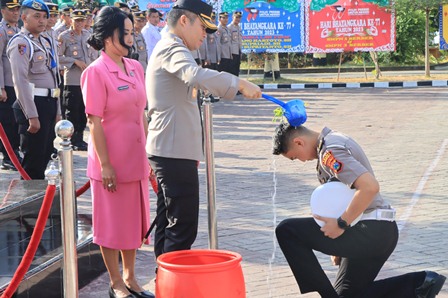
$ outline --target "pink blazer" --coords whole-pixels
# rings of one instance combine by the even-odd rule
[[[86,114],[100,117],[105,134],[109,158],[116,173],[117,182],[127,182],[145,179],[149,176],[149,166],[145,149],[146,141],[143,122],[143,115],[146,102],[145,80],[142,66],[138,61],[123,58],[127,74],[122,71],[118,66],[106,53],[102,52],[100,57],[95,61],[81,74],[81,86],[86,110]],[[102,180],[100,163],[90,136],[89,140],[87,174],[91,179]]]

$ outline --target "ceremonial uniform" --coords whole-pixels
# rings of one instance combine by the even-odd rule
[[[221,51],[219,39],[219,35],[216,33],[209,33],[211,34],[207,34],[207,38],[205,42],[207,43],[207,59],[208,63],[206,67],[211,69],[218,70],[218,64],[220,63],[221,57]]]
[[[378,192],[365,210],[359,222],[350,227],[338,225],[345,230],[342,235],[334,239],[327,237],[312,217],[306,218],[292,218],[282,221],[276,229],[276,235],[280,246],[290,266],[302,293],[316,291],[323,297],[416,297],[416,290],[425,278],[425,272],[417,272],[378,281],[374,281],[378,273],[396,246],[398,239],[398,229],[389,205],[384,200]],[[371,166],[362,148],[351,138],[343,134],[324,128],[318,137],[317,158],[317,176],[321,183],[332,183],[329,181],[339,181],[354,189],[354,182],[362,175],[366,173],[374,174]],[[333,285],[325,274],[313,251],[319,251],[329,255],[341,257],[338,274]]]
[[[0,101],[0,122],[4,129],[10,143],[13,149],[18,156],[20,138],[19,140],[18,128],[13,111],[12,106],[16,99],[16,95],[14,90],[14,86],[12,78],[11,65],[6,53],[8,41],[20,30],[17,25],[11,26],[4,18],[0,23],[0,51],[1,55],[0,64],[0,89],[5,92],[7,97],[6,101]],[[15,169],[5,148],[1,143],[0,146],[3,156],[1,167],[3,169]],[[17,0],[15,2],[10,0],[6,1],[2,0],[2,7],[12,8],[17,7],[21,7]]]
[[[216,33],[220,44],[220,63],[218,67],[218,71],[224,71],[232,74],[232,54],[231,35],[230,31],[228,27],[221,24],[219,24],[218,29]],[[228,13],[224,12],[219,14],[220,18],[223,17],[227,17]]]
[[[147,65],[148,61],[148,55],[146,43],[144,38],[141,32],[138,32],[135,28],[134,32],[134,39],[133,50],[137,55],[136,60],[138,60],[142,66],[145,72],[146,72]],[[142,20],[142,19],[146,20],[146,12],[144,11],[138,11],[133,13],[134,15],[134,19],[137,20]],[[135,27],[135,23],[134,26]]]
[[[24,169],[32,179],[45,179],[44,172],[53,150],[53,133],[56,117],[61,112],[58,103],[57,74],[56,60],[51,51],[50,42],[40,35],[35,38],[25,27],[10,40],[7,50],[7,55],[10,61],[14,61],[11,66],[13,80],[17,97],[17,101],[13,106],[20,133],[20,144],[24,157],[22,163]],[[38,0],[26,0],[21,5],[40,11],[46,11],[48,16],[48,9],[44,3]],[[33,118],[38,118],[41,128],[35,133],[28,132],[29,122]]]
[[[228,26],[230,32],[231,38],[231,42],[232,64],[232,73],[237,76],[239,76],[241,60],[242,48],[242,35],[240,26],[236,24],[232,23]],[[233,15],[234,18],[241,18],[242,14],[241,12],[235,12]]]
[[[159,180],[163,183],[158,194],[157,225],[155,240],[155,252],[156,256],[168,251],[190,248],[196,236],[197,228],[197,214],[199,205],[199,188],[197,170],[197,161],[203,159],[203,151],[201,115],[197,102],[197,88],[209,90],[216,95],[228,99],[233,99],[238,89],[238,79],[230,74],[198,67],[189,50],[180,38],[166,31],[161,41],[157,45],[149,62],[146,77],[146,82],[148,101],[148,114],[151,118],[148,129],[147,152],[150,156],[150,162]],[[168,218],[173,217],[179,218],[179,223],[168,226]],[[169,205],[165,206],[164,194],[169,199]],[[165,235],[178,235],[173,237]]]
[[[87,149],[87,144],[83,140],[83,133],[86,127],[87,122],[80,84],[82,69],[75,64],[75,61],[81,61],[88,65],[95,59],[92,56],[93,52],[87,42],[90,35],[87,30],[82,29],[81,34],[76,33],[74,29],[72,28],[60,34],[58,38],[59,44],[59,58],[61,66],[64,67],[64,80],[63,105],[65,108],[65,113],[66,119],[72,122],[74,126],[74,133],[71,139],[72,143],[74,149],[83,151]],[[85,11],[79,10],[74,10],[72,14],[73,21],[78,18],[85,19]]]

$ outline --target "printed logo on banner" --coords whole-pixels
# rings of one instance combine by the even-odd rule
[[[359,0],[355,1],[339,0],[306,0],[305,6],[307,18],[306,29],[306,43],[307,45],[306,52],[313,53],[321,53],[351,51],[395,51],[395,11],[388,0]]]
[[[243,42],[242,51],[246,53],[255,52],[304,52],[304,10],[303,1],[291,0],[247,0],[243,1],[239,0],[225,0],[220,2],[220,11],[229,13],[229,22],[230,24],[233,11],[238,11],[242,12],[242,17],[240,25],[242,32],[242,36]]]

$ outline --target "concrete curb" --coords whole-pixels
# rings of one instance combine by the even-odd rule
[[[395,87],[402,88],[425,87],[448,87],[448,80],[432,80],[430,81],[414,81],[392,82],[383,82],[361,83],[353,83],[355,82],[347,83],[304,83],[282,84],[265,84],[257,85],[261,88],[266,90],[279,89],[320,89],[343,88],[390,88]]]

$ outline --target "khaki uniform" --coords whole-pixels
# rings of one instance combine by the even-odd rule
[[[146,44],[145,40],[142,34],[140,33],[135,33],[134,36],[134,47],[135,51],[138,55],[138,60],[143,67],[144,71],[146,72],[146,70],[148,62],[148,56]]]
[[[373,175],[375,175],[367,157],[361,147],[352,139],[341,133],[333,131],[328,128],[324,128],[319,136],[318,157],[317,173],[319,181],[322,184],[332,180],[340,181],[347,185],[352,186],[356,179],[364,173],[369,172]],[[386,208],[389,206],[383,202],[383,197],[378,193],[373,201],[365,212],[369,212],[375,209],[382,207]]]
[[[87,119],[85,113],[85,106],[83,100],[80,84],[82,69],[75,64],[76,59],[88,65],[94,60],[93,52],[87,42],[90,35],[88,31],[83,29],[80,35],[76,34],[73,29],[69,29],[60,34],[58,38],[59,44],[59,58],[61,67],[64,67],[64,83],[63,104],[65,108],[65,113],[66,119],[72,122],[74,126],[74,133],[71,140],[74,149],[83,151],[87,149],[87,143],[83,141],[83,133],[86,127]]]
[[[218,64],[221,59],[221,49],[219,39],[219,35],[215,32],[216,33],[207,34],[207,40],[206,38],[207,46],[207,60],[212,64]]]
[[[11,65],[6,52],[8,42],[15,34],[19,32],[19,28],[16,26],[11,26],[3,19],[0,23],[0,51],[1,55],[0,62],[0,88],[5,90],[7,98],[6,102],[0,102],[0,122],[4,129],[10,143],[14,151],[18,152],[19,148],[19,137],[17,124],[14,118],[14,114],[12,108],[12,106],[16,99],[12,77]],[[6,162],[10,160],[7,152],[4,146],[0,145],[1,152],[3,153],[2,168]]]
[[[24,27],[20,32],[11,39],[7,49],[7,55],[10,61],[15,61],[11,65],[12,75],[16,93],[18,99],[14,105],[14,110],[19,127],[19,131],[21,135],[21,148],[24,154],[22,166],[32,179],[44,179],[44,172],[53,150],[54,130],[56,115],[60,114],[60,107],[58,99],[56,58],[52,53],[50,42],[41,36],[36,38],[28,31]],[[27,132],[29,125],[28,118],[38,118],[40,123],[40,128],[38,132],[33,134]]]
[[[230,24],[228,27],[231,35],[231,51],[233,59],[232,68],[232,73],[237,76],[239,75],[241,62],[242,36],[241,29],[239,25]]]
[[[216,32],[220,46],[220,58],[221,56],[220,64],[218,68],[219,71],[223,71],[227,72],[232,73],[232,63],[233,55],[232,57],[231,37],[229,28],[226,26],[222,26],[221,23],[218,27],[218,31]]]

